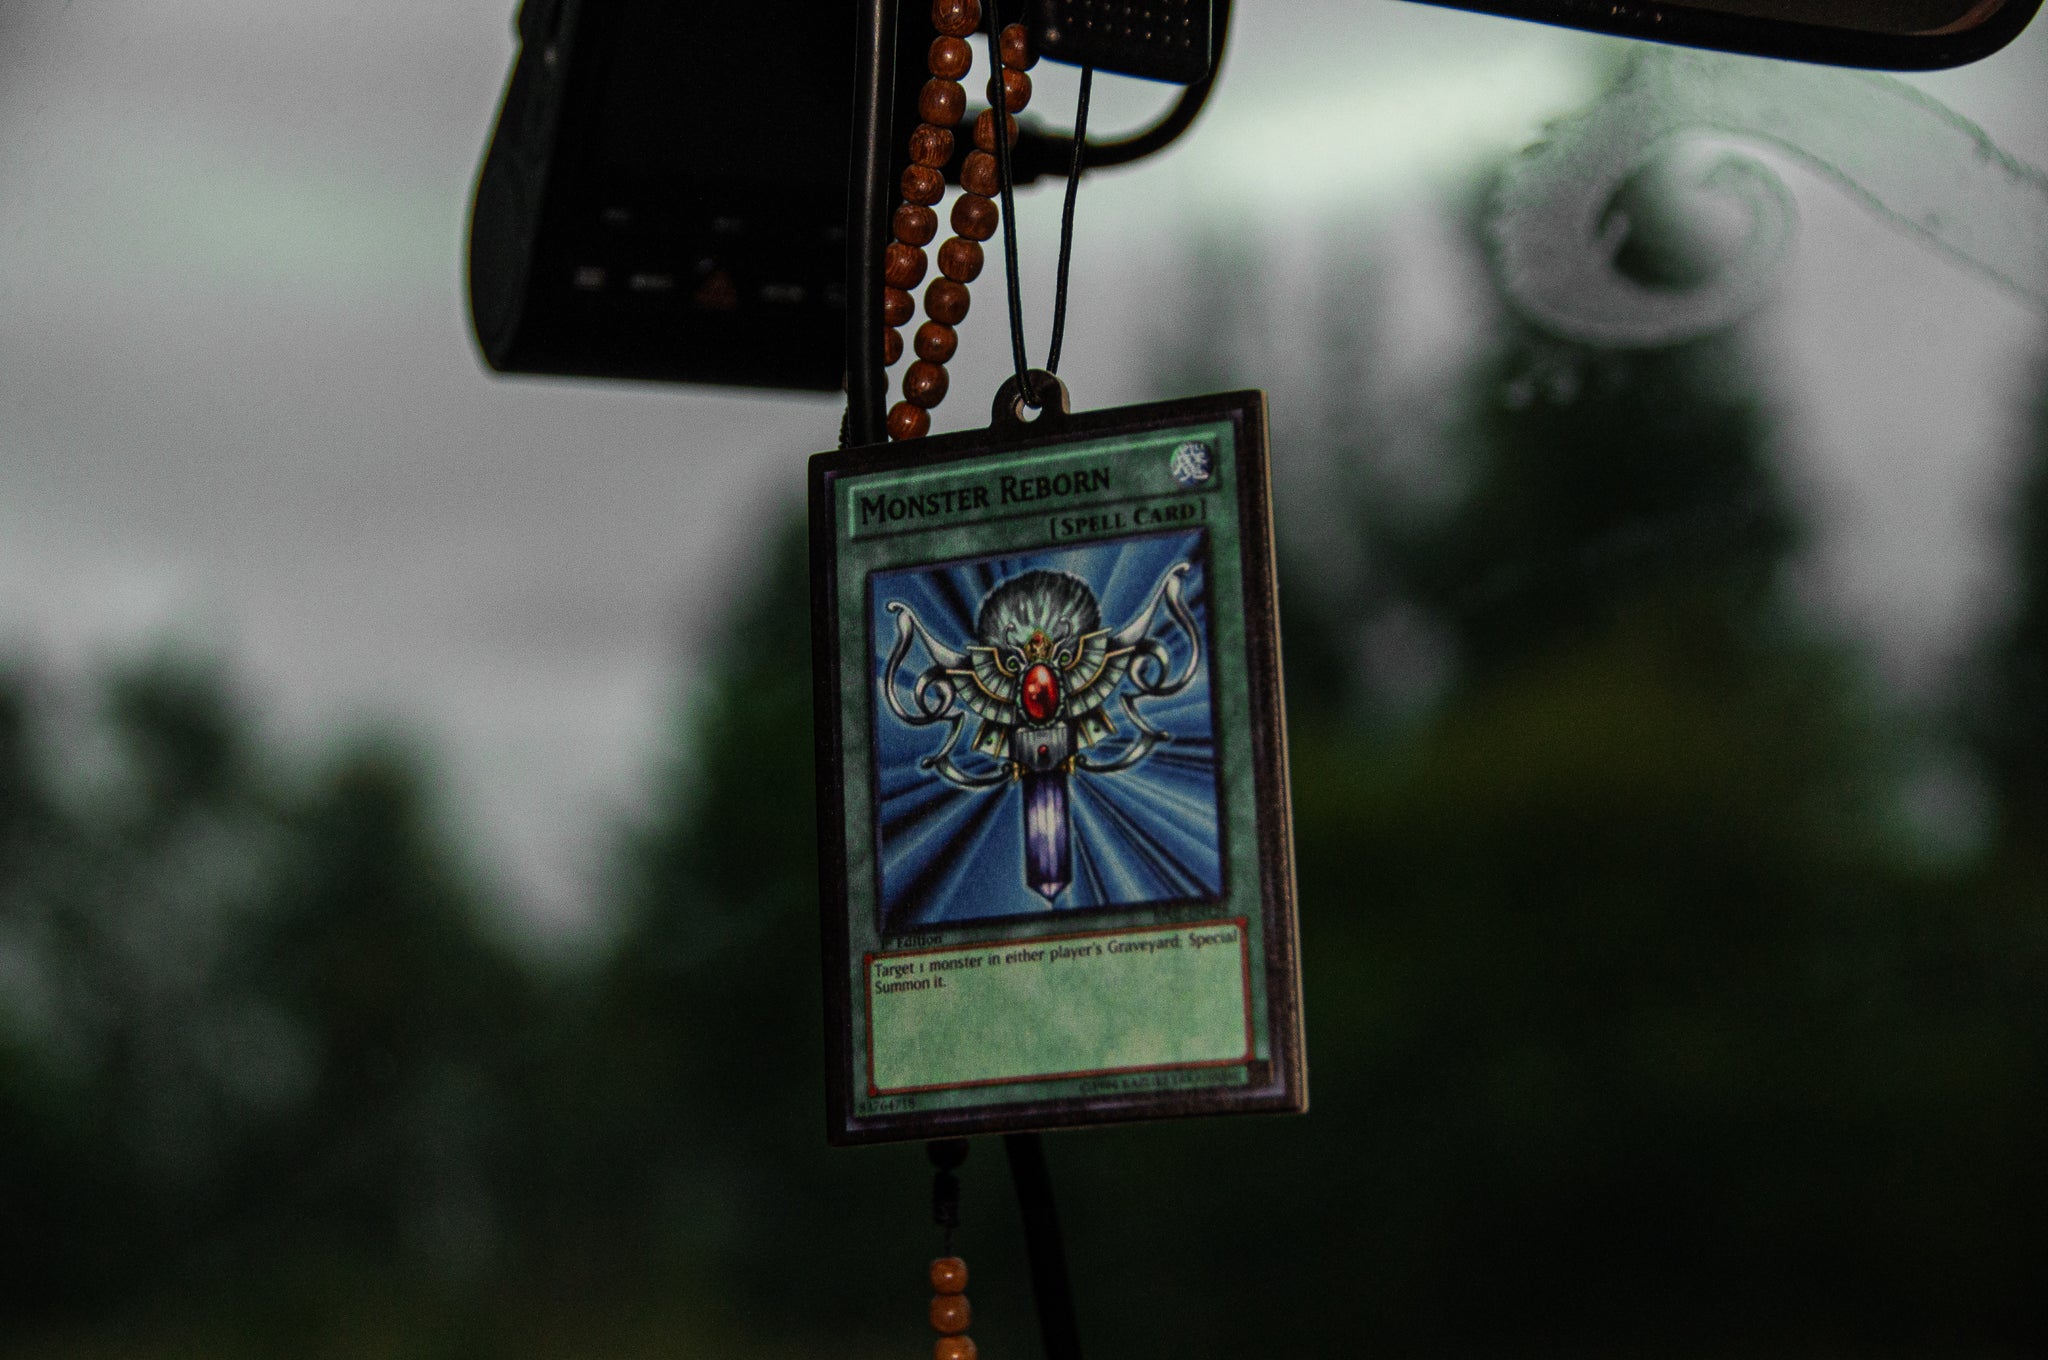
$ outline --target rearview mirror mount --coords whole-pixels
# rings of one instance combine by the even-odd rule
[[[2039,0],[1670,0],[1421,0],[1426,3],[1577,28],[1614,35],[1753,55],[1835,65],[1902,70],[1947,68],[1979,60],[2011,42],[2038,10]]]

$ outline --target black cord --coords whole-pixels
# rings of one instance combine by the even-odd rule
[[[955,1173],[967,1158],[968,1144],[964,1138],[933,1140],[927,1144],[927,1156],[935,1171],[932,1194],[932,1212],[934,1223],[942,1230],[944,1254],[952,1255],[955,1231],[960,1227],[960,1185]]]
[[[1043,174],[1056,173],[1071,158],[1073,142],[1081,141],[1085,148],[1081,162],[1088,168],[1099,169],[1124,165],[1157,152],[1184,134],[1202,111],[1212,91],[1224,59],[1231,16],[1231,0],[1214,0],[1211,74],[1206,79],[1186,87],[1174,105],[1152,125],[1130,136],[1107,142],[1087,143],[1081,137],[1043,131],[1025,125],[1012,156],[1019,183],[1031,183]]]
[[[1081,1352],[1075,1305],[1050,1175],[1039,1136],[1035,1133],[1005,1134],[1003,1139],[1025,1233],[1027,1256],[1046,1360],[1080,1360]]]
[[[1072,238],[1078,186],[1083,170],[1086,128],[1092,85],[1093,67],[1084,65],[1081,74],[1073,139],[1074,153],[1065,191],[1055,292],[1055,307],[1046,368],[1047,372],[1057,374],[1062,351],[1067,307]]]
[[[992,69],[989,90],[1000,189],[1005,271],[1012,351],[1019,397],[1034,410],[1042,406],[1029,379],[1023,327],[1012,171],[1008,131],[1009,114],[1000,53],[1000,20],[996,0],[987,0],[986,10],[989,56]],[[1046,372],[1056,374],[1064,337],[1076,196],[1086,147],[1085,130],[1092,85],[1093,67],[1082,67],[1071,166],[1064,200],[1054,304],[1054,317]]]

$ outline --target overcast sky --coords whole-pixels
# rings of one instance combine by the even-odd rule
[[[361,0],[351,5],[0,1],[0,645],[63,671],[162,637],[193,639],[227,657],[267,712],[310,749],[346,727],[385,722],[416,735],[449,761],[451,802],[525,922],[544,932],[585,918],[601,829],[641,795],[709,626],[744,576],[755,525],[800,494],[804,455],[834,442],[836,401],[488,377],[471,349],[461,293],[466,197],[513,48],[505,0]],[[1607,44],[1577,35],[1389,0],[1239,0],[1228,72],[1197,131],[1166,158],[1092,181],[1083,195],[1067,374],[1083,407],[1149,396],[1141,355],[1160,342],[1177,296],[1240,282],[1199,275],[1186,247],[1204,232],[1262,233],[1280,255],[1275,305],[1318,305],[1355,250],[1382,265],[1381,314],[1417,382],[1452,362],[1472,338],[1470,265],[1447,217],[1470,176],[1593,97]],[[2039,352],[2040,314],[1875,219],[1847,195],[1789,168],[1803,227],[1761,324],[1805,453],[1792,475],[1823,530],[1812,588],[1843,607],[1903,683],[1927,683],[1996,596],[1999,569],[1987,529],[2010,466],[2012,404]],[[2048,23],[1972,71],[1915,79],[2026,160],[2048,164]],[[1002,361],[999,309],[985,304],[968,325],[941,429],[982,419]],[[1034,348],[1042,347],[1057,205],[1050,189],[1027,193],[1021,223]],[[1134,124],[1163,99],[1158,87],[1105,81],[1096,125]],[[1055,118],[1070,106],[1072,82],[1041,65],[1038,104]]]

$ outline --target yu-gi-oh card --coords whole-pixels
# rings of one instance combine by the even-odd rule
[[[1244,1110],[1305,1109],[1291,850],[1262,397],[1249,392],[1073,416],[1052,410],[1033,423],[816,456],[811,473],[814,651],[828,1042],[829,1137],[848,1144]]]

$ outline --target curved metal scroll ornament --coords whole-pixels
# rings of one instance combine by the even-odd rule
[[[1075,768],[1092,773],[1113,773],[1135,766],[1171,735],[1150,725],[1138,711],[1140,699],[1171,697],[1183,691],[1192,682],[1201,659],[1201,644],[1194,620],[1182,599],[1181,588],[1189,566],[1182,564],[1174,566],[1157,586],[1151,600],[1140,614],[1111,638],[1111,655],[1121,653],[1131,657],[1126,675],[1130,689],[1119,694],[1119,706],[1137,729],[1137,735],[1116,758],[1099,763],[1078,752],[1074,758]],[[1148,636],[1153,618],[1162,604],[1189,644],[1188,660],[1180,676],[1172,677],[1168,650],[1159,639]]]
[[[1192,565],[1183,561],[1165,570],[1140,610],[1119,628],[1103,628],[1094,591],[1078,577],[1063,571],[1031,570],[997,584],[980,603],[973,640],[958,649],[935,638],[906,602],[891,600],[884,606],[895,618],[895,637],[880,677],[883,703],[898,720],[915,727],[946,724],[945,742],[918,765],[963,790],[985,790],[1018,782],[1022,789],[1026,884],[1053,902],[1073,880],[1067,780],[1074,775],[1107,776],[1134,768],[1173,736],[1148,722],[1139,708],[1144,701],[1178,695],[1194,681],[1202,662],[1202,634],[1182,592]],[[1086,749],[1114,739],[1118,731],[1106,708],[1113,697],[1135,729],[1115,755],[1098,761]],[[979,720],[970,748],[993,762],[984,774],[962,768],[954,754],[969,717]],[[1162,610],[1185,641],[1187,659],[1176,674],[1168,641],[1152,633]],[[921,644],[931,661],[910,682],[906,705],[901,678],[914,646]]]
[[[1740,203],[1749,213],[1749,232],[1734,254],[1694,287],[1660,287],[1628,276],[1617,261],[1631,225],[1618,201],[1631,181],[1693,144],[1730,139],[1763,143],[1838,184],[1882,217],[2038,306],[2048,307],[2048,176],[2001,151],[1981,129],[1908,85],[1885,76],[1670,48],[1646,48],[1633,56],[1612,88],[1591,109],[1556,123],[1505,170],[1488,228],[1496,272],[1506,296],[1536,324],[1564,338],[1614,346],[1659,346],[1710,333],[1744,317],[1761,302],[1797,225],[1792,194],[1776,171],[1754,156],[1722,149],[1689,176],[1697,192]]]
[[[1007,783],[1011,776],[1005,768],[979,777],[960,769],[951,756],[968,712],[956,706],[956,693],[953,678],[966,666],[967,656],[935,640],[908,605],[892,600],[885,607],[896,616],[896,637],[881,679],[884,702],[899,720],[917,727],[943,722],[948,724],[947,738],[938,752],[920,761],[920,768],[932,770],[953,784],[969,788],[990,787]],[[911,695],[915,711],[904,708],[898,693],[896,677],[911,648],[913,637],[922,642],[934,662],[914,680]]]

